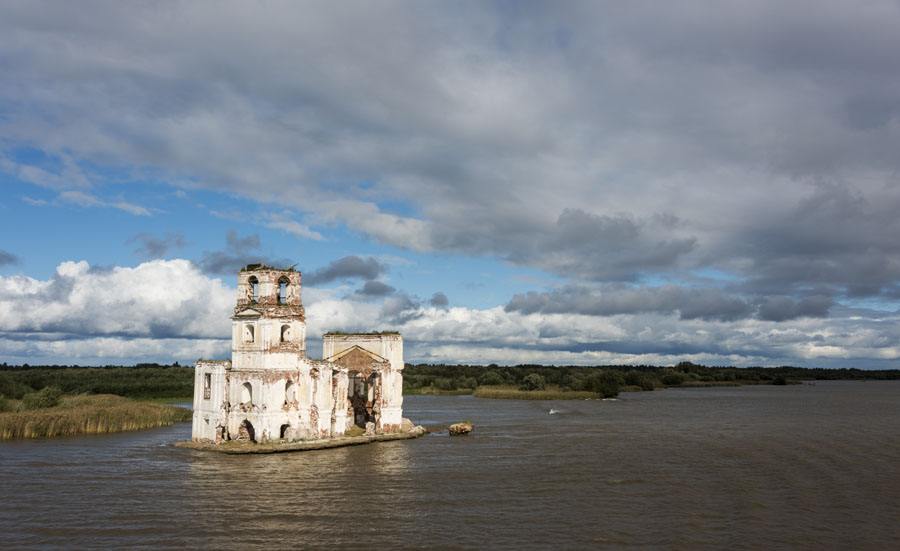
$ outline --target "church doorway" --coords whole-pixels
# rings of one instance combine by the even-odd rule
[[[244,420],[241,424],[238,431],[238,440],[248,440],[252,442],[256,442],[254,426],[247,420]]]
[[[372,374],[367,377],[359,372],[351,371],[349,375],[348,388],[348,397],[352,414],[352,421],[355,426],[365,429],[368,422],[378,423],[376,417],[378,413],[376,405],[379,393],[380,377],[376,374]]]

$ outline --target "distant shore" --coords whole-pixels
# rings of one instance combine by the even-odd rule
[[[556,385],[551,385],[539,390],[528,390],[510,385],[481,385],[475,388],[465,388],[450,390],[443,390],[431,386],[418,388],[407,391],[406,395],[460,396],[469,395],[479,398],[490,399],[547,400],[581,400],[611,398],[623,392],[638,392],[669,388],[698,388],[721,387],[735,387],[751,385],[772,384],[769,380],[765,382],[755,381],[692,381],[678,385],[662,386],[651,388],[643,388],[637,385],[624,385],[615,390],[609,390],[606,394],[582,390],[563,389]],[[784,384],[800,384],[800,381],[789,381]]]

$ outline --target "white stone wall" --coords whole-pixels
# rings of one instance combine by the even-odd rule
[[[199,440],[216,440],[216,430],[218,426],[224,426],[227,421],[224,405],[226,398],[225,372],[231,366],[229,361],[201,361],[196,364],[195,371],[192,428],[192,439]],[[209,391],[207,395],[206,377],[209,377]]]
[[[238,294],[232,328],[232,361],[198,361],[195,370],[192,439],[216,441],[239,438],[243,422],[252,424],[254,440],[262,442],[281,439],[292,440],[341,436],[355,421],[348,414],[348,374],[346,369],[326,361],[306,358],[306,327],[300,295],[300,274],[292,270],[276,270],[261,266],[258,270],[241,271],[238,278]],[[382,335],[330,335],[325,337],[324,350],[326,358],[356,345],[390,361],[390,366],[381,371],[380,429],[398,430],[402,421],[402,379],[403,359],[402,338],[395,334]],[[279,279],[289,282],[283,297],[279,297]],[[254,299],[251,282],[254,277],[258,284]],[[250,385],[250,400],[245,397],[244,384]],[[286,393],[286,384],[289,380],[292,384]]]
[[[327,334],[323,336],[323,357],[328,358],[354,346],[359,346],[389,360],[393,371],[402,371],[404,367],[403,352],[403,344],[401,335],[395,333],[377,334],[362,333],[358,334]]]
[[[404,365],[402,335],[390,333],[362,334],[327,334],[323,336],[323,357],[328,358],[356,346],[365,349],[386,359],[390,362],[390,370],[380,372],[382,382],[381,427],[388,429],[400,427],[402,423],[402,413],[403,393],[402,372]]]

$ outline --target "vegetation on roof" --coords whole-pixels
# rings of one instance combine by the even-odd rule
[[[241,272],[256,271],[263,271],[268,270],[277,271],[296,272],[296,264],[289,267],[274,267],[266,264],[260,263],[252,263],[247,265],[240,269]]]
[[[382,331],[360,332],[329,331],[323,334],[323,336],[369,336],[392,335],[400,335],[400,331]]]

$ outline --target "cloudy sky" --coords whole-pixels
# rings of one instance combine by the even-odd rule
[[[296,265],[302,272],[313,355],[325,330],[397,329],[404,333],[408,361],[586,364],[703,362],[709,364],[899,367],[900,357],[900,6],[897,1],[752,1],[744,2],[293,2],[79,3],[5,2],[0,6],[0,360],[9,362],[103,364],[227,357],[237,267],[251,261]]]

